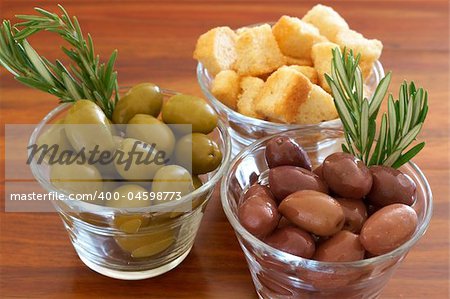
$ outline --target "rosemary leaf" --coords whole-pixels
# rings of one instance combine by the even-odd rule
[[[420,131],[422,127],[422,123],[418,124],[402,138],[398,146],[399,149],[404,149],[410,145],[413,142]]]
[[[340,96],[336,96],[334,100],[337,110],[341,117],[341,120],[349,132],[353,137],[358,135],[357,134],[356,129],[354,125],[354,122],[349,112],[345,109],[345,105],[344,101]],[[333,90],[337,87],[331,87],[332,91]]]
[[[424,101],[423,105],[421,109],[421,112],[418,119],[418,123],[423,122],[424,122],[425,118],[426,118],[428,110],[428,104],[427,106],[428,100],[428,94],[425,90],[424,97]]]
[[[355,83],[356,95],[357,99],[364,99],[363,93],[364,91],[364,86],[362,74],[359,68],[356,68],[355,79]]]
[[[370,151],[368,150],[367,149],[371,149],[374,141],[375,140],[376,128],[376,123],[375,119],[370,119],[369,124],[369,130],[368,128],[369,135],[367,143],[366,151],[363,161],[369,161],[369,159]]]
[[[407,152],[399,157],[393,164],[392,167],[394,168],[398,168],[409,161],[423,149],[425,145],[425,142],[422,142],[416,145]]]
[[[88,89],[86,85],[83,82],[81,85],[83,92],[84,96],[83,98],[85,99],[94,100],[94,97],[90,89]]]
[[[49,89],[49,84],[48,86],[45,82],[41,82],[37,80],[27,77],[21,77],[19,76],[15,79],[22,83],[30,87],[38,89],[42,91],[47,92]]]
[[[337,73],[338,77],[342,82],[342,85],[347,95],[349,95],[352,93],[350,83],[347,77],[347,73],[344,66],[342,59],[337,59],[340,54],[340,52],[336,49],[333,50],[333,56],[336,62],[335,67],[335,72]]]
[[[406,84],[407,83],[403,82],[400,88],[399,95],[399,103],[398,114],[399,118],[398,119],[399,127],[399,131],[402,132],[403,131],[404,119],[406,111],[405,109],[406,105],[407,91],[406,90]]]
[[[366,147],[369,145],[367,144],[369,137],[369,131],[368,133],[369,127],[369,105],[368,100],[364,100],[362,103],[362,110],[360,120],[360,131],[361,153],[365,153],[366,151]]]
[[[17,14],[19,15],[15,15],[15,17],[22,20],[35,21],[41,22],[43,21],[47,21],[48,18],[40,16],[29,15],[25,15]]]
[[[41,29],[37,29],[33,27],[29,27],[25,29],[14,35],[14,38],[18,40],[22,40],[35,33],[39,31]]]
[[[423,148],[423,144],[417,145],[402,155],[418,136],[428,111],[427,98],[427,92],[421,88],[417,88],[413,82],[403,82],[399,89],[399,99],[395,100],[391,94],[388,95],[388,111],[381,116],[381,123],[377,138],[375,133],[377,128],[376,121],[382,102],[386,95],[391,79],[390,72],[381,80],[375,90],[370,102],[363,95],[363,84],[361,72],[358,66],[359,55],[355,58],[351,50],[344,58],[338,47],[332,51],[333,57],[331,68],[331,75],[325,75],[333,95],[336,108],[343,125],[346,144],[342,146],[343,151],[348,152],[359,158],[367,165],[377,165],[381,164],[389,166],[398,167],[405,163],[415,155]]]
[[[73,20],[73,25],[77,35],[75,36],[79,39],[82,39],[83,35],[81,29],[81,28],[78,21],[76,17],[75,16],[71,19]]]
[[[64,81],[65,86],[68,92],[74,100],[75,99],[81,99],[83,98],[78,91],[76,85],[75,87],[74,81],[70,79],[69,75],[66,73],[62,73],[62,77]]]
[[[398,150],[394,152],[388,157],[383,162],[383,163],[380,162],[379,164],[383,164],[383,165],[392,167],[392,166],[398,159],[401,155],[401,150]]]
[[[62,5],[58,4],[58,8],[62,11],[63,14],[61,18],[65,21],[63,22],[66,23],[70,29],[74,29],[74,26],[69,15],[65,9]]]
[[[112,77],[111,76],[114,68],[114,66],[117,56],[117,50],[115,50],[110,57],[107,64],[104,75],[105,80],[107,80]]]
[[[369,116],[372,117],[378,113],[379,109],[384,98],[387,92],[391,79],[391,73],[389,72],[380,82],[377,87],[372,97],[371,104],[370,102]]]
[[[87,42],[84,38],[81,27],[76,17],[71,17],[62,6],[58,5],[62,13],[61,16],[40,8],[35,9],[38,15],[20,15],[16,16],[22,21],[12,26],[8,20],[4,20],[0,26],[0,64],[15,76],[19,82],[31,87],[45,91],[60,98],[61,102],[73,102],[81,98],[91,99],[103,109],[107,117],[111,117],[115,104],[118,100],[117,89],[118,89],[117,76],[113,69],[115,60],[118,52],[113,52],[108,63],[109,68],[99,62],[99,57],[95,55],[92,37],[88,33]],[[71,61],[70,67],[65,67],[58,59],[54,64],[42,57],[33,49],[26,39],[41,31],[47,31],[57,34],[69,44],[71,48],[62,48],[63,52]],[[101,65],[102,72],[98,72]]]
[[[89,33],[87,34],[88,38],[88,42],[87,46],[88,45],[90,60],[94,60],[95,56],[94,46],[92,38],[90,34]],[[117,53],[117,50],[116,51]]]
[[[53,85],[54,83],[52,77],[52,76],[48,70],[40,57],[37,53],[30,45],[25,39],[23,43],[24,48],[28,57],[33,64],[36,69],[42,77],[46,80],[48,84]]]
[[[406,101],[407,105],[406,106],[406,115],[405,117],[403,126],[401,136],[405,136],[409,130],[411,126],[412,115],[413,111],[413,102],[408,99]]]
[[[375,156],[374,162],[370,164],[381,164],[384,157],[383,149],[384,149],[386,143],[387,129],[387,119],[386,115],[383,115],[379,134],[379,137],[377,141],[377,146],[378,150],[377,152],[377,148],[374,153],[374,158]]]
[[[51,19],[56,20],[58,19],[58,16],[53,13],[52,13],[40,8],[35,8],[36,11],[40,13],[44,16]]]
[[[115,73],[115,79],[116,77],[114,84],[114,104],[112,108],[113,110],[114,108],[114,106],[117,105],[117,104],[119,100],[119,87],[117,77],[117,72],[113,72]]]
[[[344,134],[345,138],[347,142],[348,148],[347,146],[347,151],[352,154],[352,155],[357,156],[357,154],[354,150],[352,144],[350,136],[348,134]]]
[[[417,124],[417,121],[419,117],[420,111],[423,101],[423,89],[421,88],[420,87],[414,95],[413,100],[413,112],[411,122],[412,125]]]
[[[345,144],[341,144],[342,151],[347,153],[351,153],[350,152],[349,150]]]
[[[20,76],[19,75],[19,73],[12,67],[13,63],[9,61],[9,59],[1,54],[0,55],[0,63],[5,69],[11,73],[16,77]]]
[[[390,147],[393,147],[393,144],[396,140],[397,118],[397,114],[394,102],[393,96],[389,94],[388,101],[388,108],[389,128],[389,143],[388,143]]]

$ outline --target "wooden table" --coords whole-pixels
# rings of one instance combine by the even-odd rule
[[[216,196],[209,205],[192,252],[178,268],[157,278],[141,281],[120,281],[101,276],[88,269],[78,258],[56,213],[4,213],[3,199],[0,217],[0,297],[49,298],[116,297],[175,298],[257,298],[244,257]],[[401,1],[367,1],[329,1],[347,20],[352,27],[370,37],[376,37],[384,42],[384,51],[381,60],[386,70],[393,70],[393,91],[406,78],[426,87],[429,91],[430,113],[420,138],[427,141],[427,146],[415,160],[425,173],[434,192],[434,215],[427,233],[414,248],[384,290],[382,298],[447,298],[449,294],[449,162],[449,115],[449,83],[448,60],[449,56],[448,1]],[[315,3],[311,1],[151,1],[137,0],[131,1],[97,0],[57,1],[1,0],[1,18],[11,19],[14,14],[31,13],[33,5],[56,10],[56,3],[62,3],[70,13],[78,16],[84,30],[93,35],[97,51],[104,57],[115,48],[120,49],[117,67],[121,86],[130,85],[144,81],[151,81],[165,87],[201,96],[195,74],[196,63],[191,57],[197,37],[210,28],[221,25],[228,25],[235,28],[248,24],[275,20],[284,14],[301,16]],[[1,123],[37,123],[57,102],[54,97],[20,86],[5,70],[1,69]],[[61,55],[51,34],[43,34],[38,38],[33,38],[31,42],[51,60]]]

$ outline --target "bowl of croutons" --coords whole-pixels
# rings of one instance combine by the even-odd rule
[[[283,16],[275,23],[256,24],[234,30],[225,26],[214,28],[199,36],[193,56],[198,61],[197,70],[197,78],[203,93],[222,118],[228,123],[233,143],[233,154],[260,138],[288,130],[315,127],[341,127],[330,88],[324,75],[331,73],[332,50],[337,47],[344,51],[352,50],[355,55],[360,55],[359,65],[363,76],[365,96],[370,99],[378,83],[384,75],[383,67],[379,61],[383,45],[379,40],[366,38],[361,34],[351,29],[345,20],[330,7],[318,4],[309,11],[302,18]]]

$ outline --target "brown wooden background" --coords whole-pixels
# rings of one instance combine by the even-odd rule
[[[18,213],[4,213],[3,199],[0,214],[0,297],[50,298],[115,297],[167,298],[256,298],[254,288],[242,253],[220,206],[219,198],[215,197],[209,205],[193,250],[186,260],[176,269],[160,277],[142,281],[120,281],[104,277],[91,271],[78,259],[56,214]],[[449,33],[448,0],[396,1],[321,1],[335,7],[347,20],[350,26],[370,37],[376,37],[384,42],[384,51],[381,60],[385,68],[394,72],[392,88],[396,90],[403,79],[413,80],[429,89],[430,113],[421,137],[427,141],[427,147],[415,160],[427,176],[434,192],[434,214],[429,230],[396,273],[383,293],[382,298],[447,298],[449,289],[449,147]],[[195,62],[191,57],[196,38],[209,28],[221,25],[236,27],[266,21],[274,21],[284,14],[301,17],[315,1],[146,1],[142,0],[126,1],[104,0],[55,1],[2,0],[0,8],[2,18],[11,19],[17,13],[31,13],[33,5],[55,10],[58,2],[62,3],[70,13],[78,16],[84,31],[93,34],[97,52],[106,57],[115,48],[119,49],[118,68],[120,84],[124,86],[146,81],[154,82],[164,87],[201,96],[195,74]],[[58,103],[54,97],[20,86],[5,70],[1,69],[0,93],[1,123],[36,123]],[[32,44],[50,58],[61,57],[58,40],[47,33],[31,39]],[[4,164],[4,138],[0,138],[2,157],[0,163]],[[1,181],[3,186],[4,178],[2,170]]]

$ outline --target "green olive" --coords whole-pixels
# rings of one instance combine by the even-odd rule
[[[89,100],[79,100],[69,109],[64,122],[66,135],[72,146],[77,152],[84,148],[86,152],[91,151],[97,148],[98,152],[111,151],[115,148],[114,144],[111,126],[110,122],[105,115],[101,108],[91,101]]]
[[[119,180],[122,178],[121,177],[118,173],[115,166],[114,161],[112,161],[106,160],[101,163],[99,162],[95,163],[95,165],[98,169],[102,175],[103,179],[107,181],[112,181]],[[114,146],[114,150],[118,148],[119,148],[120,145],[124,138],[115,135],[113,138]],[[116,188],[110,188],[107,190],[112,190]],[[114,153],[112,150],[111,154],[113,155]],[[112,183],[107,185],[112,186]]]
[[[169,194],[169,192],[179,192],[179,196],[184,196],[190,193],[194,190],[193,180],[189,172],[184,168],[180,166],[176,165],[170,165],[162,167],[158,170],[154,177],[152,185],[152,192],[156,194],[160,193],[164,195]]]
[[[163,101],[163,95],[161,92],[159,87],[150,83],[142,83],[132,87],[118,102],[113,112],[112,118],[114,123],[119,124],[127,124],[131,118],[132,118],[137,114],[147,114],[156,117],[160,114]]]
[[[159,151],[163,151],[165,153],[166,157],[170,157],[173,151],[175,144],[175,137],[169,126],[168,126],[156,118],[152,116],[143,114],[136,114],[128,123],[126,130],[127,137],[134,138],[145,142],[150,145],[155,144],[155,146]]]
[[[142,213],[135,213],[129,214],[116,214],[114,217],[113,225],[120,230],[127,233],[134,233],[138,232],[140,228],[147,226],[149,222],[149,218],[148,214]]]
[[[78,214],[74,213],[73,217],[76,219],[80,219],[90,224],[97,226],[105,227],[109,227],[108,222],[109,220],[107,216],[101,215],[96,213],[86,212],[79,212]],[[101,201],[96,201],[95,204],[100,205],[101,205]],[[67,221],[66,219],[63,221]]]
[[[192,133],[194,134],[189,134],[183,137],[177,142],[175,150],[175,155],[178,162],[181,165],[187,168],[192,164],[192,174],[204,174],[214,170],[220,165],[222,158],[222,154],[217,144],[206,135],[201,133]]]
[[[109,207],[118,208],[137,208],[148,207],[152,204],[149,200],[145,200],[145,194],[148,193],[146,189],[138,185],[132,184],[127,184],[119,187],[112,191],[112,199],[107,201],[105,205]],[[122,231],[129,233],[134,233],[138,231],[141,227],[147,225],[148,221],[148,217],[141,213],[142,214],[127,215],[119,214],[115,215],[114,220],[114,226],[118,228]]]
[[[111,192],[111,193],[116,189],[121,186],[123,182],[121,182],[118,180],[108,180],[103,179],[103,188],[104,192]]]
[[[130,253],[133,258],[140,258],[153,256],[160,253],[164,251],[168,248],[173,244],[175,240],[175,236],[173,230],[168,228],[160,231],[154,232],[150,232],[146,234],[140,235],[129,235],[117,237],[115,238],[116,242],[120,247],[123,251]]]
[[[136,208],[149,207],[151,204],[149,200],[144,200],[146,195],[148,192],[147,190],[139,185],[131,184],[127,184],[119,187],[112,191],[114,199],[106,201],[106,206],[110,207],[119,208]]]
[[[103,190],[103,186],[102,177],[99,171],[94,166],[86,164],[81,165],[74,163],[70,164],[53,164],[50,169],[50,180],[55,187],[69,194],[87,194],[92,195]]]
[[[207,134],[211,132],[217,125],[218,117],[214,110],[202,99],[194,96],[179,94],[171,97],[164,105],[162,111],[162,118],[165,123],[170,124],[188,124],[192,125],[192,132],[197,132]]]
[[[192,178],[194,187],[196,189],[200,188],[203,184],[203,183],[199,176],[198,175],[194,175]]]
[[[72,148],[68,139],[67,139],[64,127],[64,119],[60,119],[53,124],[49,125],[48,129],[41,134],[38,138],[36,142],[38,148],[46,145],[50,149],[55,145],[57,145],[55,152],[57,157],[64,152],[73,152],[73,148]],[[49,150],[44,157],[44,161],[48,161],[54,150]],[[39,158],[40,156],[38,155],[35,157]]]
[[[111,120],[107,118],[107,122],[109,125],[111,129],[111,133],[113,136],[113,138],[119,134],[118,128],[119,130],[120,126],[121,125],[115,125]]]
[[[148,223],[148,225],[163,224],[161,223],[169,224],[174,219],[188,212],[193,211],[205,202],[207,198],[207,192],[203,192],[202,194],[197,196],[193,198],[191,203],[183,203],[176,208],[177,211],[167,212],[162,213],[156,216],[153,216]],[[195,174],[192,178],[194,190],[200,188],[203,184],[200,178]],[[202,211],[204,212],[206,205],[203,205]]]
[[[164,158],[161,153],[153,149],[141,141],[131,138],[125,138],[121,143],[114,154],[115,154],[115,158],[114,162],[117,171],[124,179],[137,182],[141,181],[143,182],[152,180],[155,174],[164,164]]]
[[[116,135],[114,137],[113,135],[113,140],[115,148],[117,149],[120,145],[124,139],[123,137]]]
[[[207,195],[203,193],[199,196],[197,198],[193,199],[192,204],[192,210],[194,210],[198,207],[207,199]],[[193,181],[195,190],[196,189],[200,188],[203,184],[203,183],[197,174],[192,177]],[[206,208],[206,205],[205,206]]]

